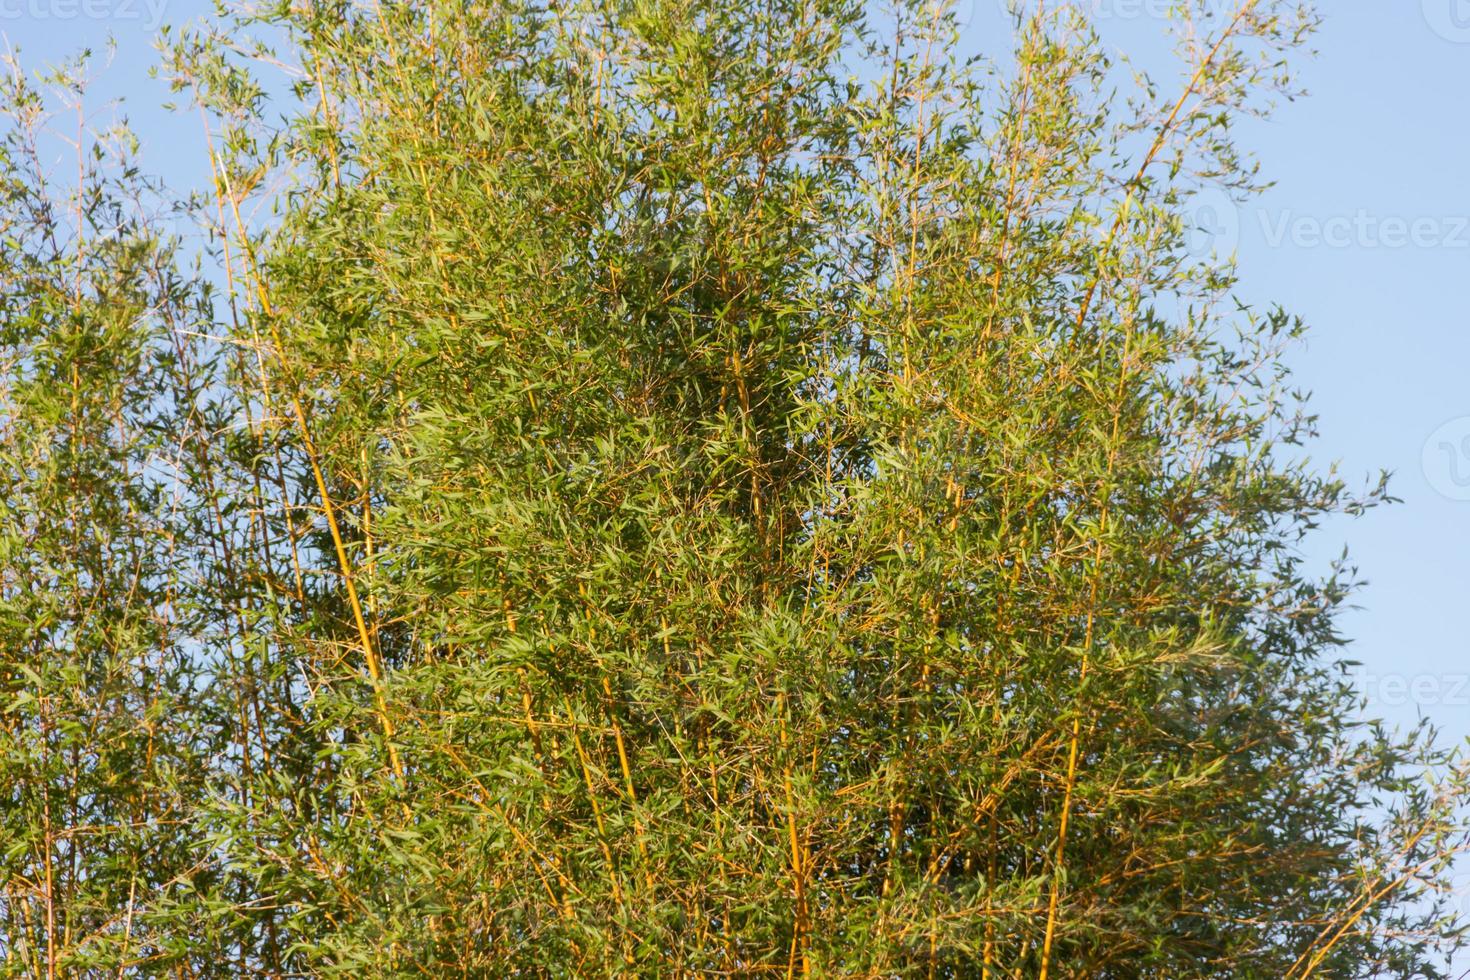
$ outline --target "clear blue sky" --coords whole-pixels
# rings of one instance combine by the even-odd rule
[[[1337,461],[1352,486],[1362,485],[1381,468],[1394,471],[1393,490],[1405,503],[1323,527],[1309,552],[1322,567],[1347,544],[1370,584],[1343,623],[1372,715],[1403,725],[1426,713],[1454,740],[1470,737],[1470,94],[1470,0],[1322,0],[1325,22],[1300,76],[1312,95],[1240,130],[1241,142],[1257,153],[1276,187],[1248,207],[1200,217],[1222,245],[1237,244],[1244,297],[1264,306],[1277,301],[1312,324],[1311,340],[1291,357],[1301,386],[1314,391],[1323,437],[1312,453],[1317,461]],[[86,45],[102,50],[109,32],[118,40],[114,64],[101,75],[96,96],[119,95],[145,142],[145,164],[179,186],[200,185],[206,172],[198,120],[161,113],[164,88],[145,76],[155,57],[150,43],[161,20],[184,21],[205,8],[199,0],[0,0],[0,30],[31,65],[57,58]],[[1136,51],[1161,37],[1166,0],[1073,0],[1095,13],[1108,41]],[[968,6],[965,42],[992,51],[1006,29],[1002,0],[960,0]]]

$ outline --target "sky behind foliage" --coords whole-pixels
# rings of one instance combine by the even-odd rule
[[[1324,566],[1346,543],[1370,585],[1343,621],[1371,713],[1403,725],[1426,713],[1453,739],[1470,736],[1470,637],[1462,614],[1470,588],[1470,390],[1464,379],[1470,363],[1470,181],[1470,101],[1464,97],[1470,70],[1470,2],[1459,0],[1329,0],[1317,40],[1318,58],[1299,67],[1311,96],[1238,134],[1277,186],[1243,206],[1207,196],[1199,211],[1199,247],[1238,250],[1243,296],[1262,305],[1277,301],[1312,325],[1308,343],[1291,357],[1300,386],[1314,391],[1323,436],[1311,451],[1318,460],[1337,459],[1350,485],[1369,484],[1380,467],[1394,472],[1393,493],[1405,501],[1352,522],[1333,521],[1309,544],[1314,559]],[[165,87],[146,75],[155,58],[150,39],[162,23],[189,20],[204,9],[198,0],[0,0],[0,32],[30,68],[115,38],[116,50],[93,90],[98,104],[115,95],[144,141],[145,165],[175,186],[202,186],[207,164],[197,118],[164,113]],[[1078,0],[1094,11],[1103,36],[1146,66],[1162,49],[1164,0]],[[978,52],[1002,53],[1010,44],[1003,0],[973,0],[964,38]]]

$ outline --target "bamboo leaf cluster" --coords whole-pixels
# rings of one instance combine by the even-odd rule
[[[165,37],[163,74],[206,121],[208,194],[176,200],[142,176],[128,139],[84,135],[75,178],[42,164],[58,123],[44,89],[11,75],[0,209],[0,820],[0,974],[18,976],[366,976],[1439,977],[1462,939],[1447,882],[1467,831],[1465,762],[1423,730],[1401,736],[1361,722],[1335,622],[1356,570],[1312,577],[1298,545],[1322,518],[1389,500],[1384,484],[1357,495],[1295,454],[1315,427],[1280,358],[1304,328],[1285,311],[1242,306],[1229,260],[1190,254],[1189,201],[1208,186],[1247,196],[1262,186],[1231,125],[1287,96],[1316,15],[1286,0],[1178,4],[1178,75],[1134,87],[1077,9],[1019,11],[1007,61],[959,59],[955,11],[926,0],[871,7],[848,0],[429,0],[243,7]]]

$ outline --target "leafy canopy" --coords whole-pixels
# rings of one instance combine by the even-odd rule
[[[164,73],[204,114],[211,193],[175,202],[141,177],[126,138],[85,138],[75,178],[47,167],[52,102],[20,73],[9,75],[0,214],[0,849],[0,974],[19,976],[692,976],[1263,978],[1437,976],[1462,936],[1445,885],[1465,832],[1463,764],[1420,731],[1401,738],[1356,722],[1359,701],[1342,676],[1334,612],[1355,585],[1350,567],[1312,579],[1297,544],[1324,516],[1381,501],[1295,460],[1313,425],[1278,356],[1302,329],[1288,314],[1236,303],[1232,263],[1191,249],[1190,203],[1207,187],[1247,197],[1262,185],[1231,127],[1294,91],[1290,69],[1316,18],[1286,0],[1176,4],[1179,79],[1129,79],[1076,8],[1020,11],[1006,62],[959,60],[955,11],[917,0],[879,9],[847,0],[425,0],[417,4],[275,3],[166,36]],[[199,249],[175,237],[174,202],[207,234]]]

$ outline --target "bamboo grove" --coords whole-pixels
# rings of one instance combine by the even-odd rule
[[[310,0],[231,10],[163,37],[160,75],[201,123],[200,193],[160,187],[124,126],[100,126],[83,61],[41,79],[12,64],[5,74],[0,275],[0,975],[22,977],[555,977],[1344,978],[1441,976],[1464,930],[1447,884],[1466,832],[1464,763],[1423,730],[1399,736],[1362,722],[1334,622],[1357,573],[1310,574],[1299,543],[1323,518],[1385,501],[1303,461],[1315,424],[1280,360],[1303,329],[1287,312],[1237,302],[1232,262],[1191,248],[1190,203],[1212,186],[1246,199],[1263,184],[1234,127],[1289,97],[1316,15],[1284,0],[1176,5],[1177,72],[1135,75],[1073,6],[1033,3],[1014,10],[1003,59],[957,56],[961,11],[921,0],[880,7],[847,0]]]

